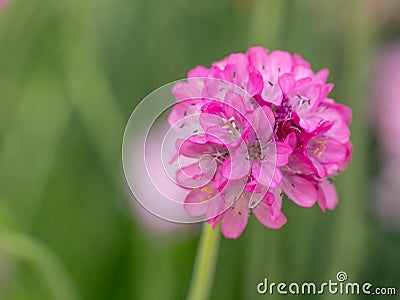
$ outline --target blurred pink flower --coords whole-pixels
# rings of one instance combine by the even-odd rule
[[[366,3],[374,20],[376,20],[380,22],[384,22],[388,20],[392,22],[394,21],[398,25],[400,20],[398,12],[400,8],[400,2],[397,0],[367,0]],[[364,3],[360,4],[361,5],[365,5]]]
[[[370,107],[370,114],[373,120],[373,124],[372,128],[375,129],[377,138],[386,154],[391,155],[400,156],[400,101],[400,42],[399,42],[381,50],[378,54],[372,80],[373,86],[373,94]]]
[[[130,159],[124,166],[131,170],[125,170],[125,174],[137,183],[136,187],[141,190],[135,190],[140,194],[144,193],[147,199],[135,199],[141,201],[132,201],[133,208],[138,225],[143,227],[145,232],[152,235],[161,236],[166,236],[175,238],[181,238],[191,234],[199,226],[196,224],[181,224],[163,219],[163,215],[156,216],[156,212],[163,211],[167,215],[174,215],[175,206],[171,205],[164,193],[166,192],[171,195],[176,199],[185,198],[189,192],[172,184],[165,172],[162,160],[160,156],[161,143],[165,134],[161,127],[158,127],[148,135],[148,149],[151,159],[146,160],[147,170],[142,170],[139,166],[138,162],[143,160],[143,145],[138,143],[132,144],[129,153],[133,154]],[[155,212],[148,204],[151,203],[159,209]],[[127,192],[131,198],[133,193],[127,188]],[[157,185],[149,180],[149,176],[156,181]],[[154,177],[157,173],[157,178]]]
[[[373,208],[373,211],[383,223],[387,225],[392,226],[399,228],[400,226],[400,182],[398,178],[398,171],[400,168],[400,156],[395,158],[390,158],[385,161],[385,167],[381,171],[380,175],[375,185],[374,200],[372,204]]]
[[[0,10],[6,9],[9,4],[9,0],[0,0]]]
[[[400,181],[397,174],[400,167],[400,94],[400,41],[380,50],[377,56],[372,80],[373,88],[370,104],[371,128],[373,128],[380,147],[380,153],[382,162],[381,167],[380,174],[376,181],[375,192],[374,211],[384,223],[392,225],[396,224],[400,226],[400,202],[399,198],[400,190]]]

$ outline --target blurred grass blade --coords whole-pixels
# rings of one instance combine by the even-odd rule
[[[26,261],[34,266],[44,278],[44,281],[47,285],[53,299],[62,300],[76,300],[80,299],[71,281],[58,257],[49,249],[35,240],[25,235],[8,230],[9,229],[0,228],[0,251]]]

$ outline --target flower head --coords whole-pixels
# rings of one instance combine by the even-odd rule
[[[281,212],[283,194],[300,206],[311,208],[317,201],[322,210],[333,209],[338,201],[336,190],[330,179],[346,167],[351,160],[352,147],[348,127],[351,121],[351,110],[327,97],[334,85],[326,82],[329,72],[325,70],[315,73],[301,56],[282,51],[269,51],[260,47],[253,47],[246,53],[233,54],[207,67],[199,66],[189,72],[187,81],[176,84],[172,92],[178,101],[169,116],[169,124],[176,130],[186,132],[186,138],[177,140],[174,160],[183,157],[195,159],[192,163],[182,167],[176,174],[178,183],[191,191],[185,199],[185,207],[188,213],[195,217],[203,215],[215,226],[220,223],[222,232],[226,238],[238,238],[245,228],[251,212],[266,227],[277,229],[286,224],[286,216]]]

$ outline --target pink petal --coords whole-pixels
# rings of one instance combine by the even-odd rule
[[[346,123],[346,124],[350,124],[352,119],[352,109],[344,105],[339,103],[335,103],[334,106],[338,111],[341,115],[343,119]]]
[[[288,145],[294,150],[297,148],[297,138],[295,132],[290,132],[286,137],[284,142]]]
[[[241,179],[237,180],[228,180],[226,184],[222,190],[220,190],[221,196],[224,199],[225,203],[225,207],[226,207],[230,206],[240,198],[243,193],[245,182]]]
[[[261,162],[257,160],[257,161],[253,162],[252,165],[252,174],[257,181],[258,182],[263,185],[268,187],[271,183],[274,176],[276,170],[275,165],[272,164],[268,162]]]
[[[208,69],[203,66],[198,66],[188,72],[188,78],[197,77],[207,77],[208,71]]]
[[[288,73],[291,71],[292,65],[292,58],[290,54],[290,53],[284,51],[278,50],[272,51],[268,58],[270,66],[272,72],[279,74],[283,74]]]
[[[300,206],[306,207],[310,207],[314,205],[317,199],[318,194],[313,182],[310,181],[300,176],[288,173],[285,172],[282,182],[282,189],[291,200]]]
[[[322,137],[316,137],[311,139],[307,146],[307,151],[310,157],[313,157],[322,163],[337,163],[344,160],[346,156],[347,150],[345,146],[336,140]]]
[[[305,68],[310,68],[310,63],[309,63],[306,61],[304,59],[300,54],[296,53],[292,58],[293,63],[295,67],[300,66],[307,67]]]
[[[349,141],[350,135],[350,130],[347,124],[340,120],[337,120],[327,134],[328,135],[334,139],[338,141],[343,144],[347,143]]]
[[[278,167],[286,165],[289,161],[289,156],[290,156],[292,152],[292,148],[288,145],[284,143],[280,142],[276,142],[276,164]]]
[[[225,96],[224,101],[227,105],[226,104],[225,111],[226,113],[229,117],[238,115],[242,118],[246,113],[246,106],[245,106],[243,97],[239,94],[235,92],[229,91],[228,91]]]
[[[320,70],[316,75],[315,73],[315,78],[318,82],[322,83],[326,83],[326,81],[329,75],[329,70],[327,69],[324,69]]]
[[[246,176],[250,171],[250,162],[248,156],[248,152],[246,147],[243,142],[237,149],[232,152],[230,156],[226,159],[222,166],[222,173],[224,177],[231,180],[240,179]]]
[[[171,127],[173,126],[187,116],[192,114],[195,113],[195,110],[185,103],[178,103],[174,105],[168,117],[168,121]]]
[[[204,155],[214,153],[215,151],[214,147],[209,143],[202,144],[193,142],[192,140],[186,139],[186,140],[177,145],[178,153],[183,156],[191,158],[199,158]]]
[[[264,88],[261,95],[263,100],[267,102],[269,102],[277,106],[281,105],[283,97],[283,95],[282,91],[277,82],[274,82],[274,83],[269,80],[264,78]]]
[[[236,203],[234,204],[223,214],[221,224],[221,230],[224,236],[231,239],[237,239],[242,233],[247,225],[248,219],[250,212],[247,201],[246,201],[248,197],[246,195],[242,195]]]
[[[222,123],[220,124],[215,126],[211,126],[207,128],[206,133],[207,140],[218,145],[222,146],[231,147],[235,147],[240,140],[240,134],[237,130],[226,123]]]
[[[257,207],[256,207],[252,210],[254,214],[259,221],[261,223],[268,228],[277,229],[281,228],[286,222],[287,220],[285,216],[280,210],[276,211],[272,206],[272,205],[267,204],[267,201],[263,201],[259,203]],[[269,195],[274,196],[270,193],[266,193]]]
[[[292,75],[293,74],[296,80],[304,78],[311,77],[314,75],[313,71],[311,70],[309,66],[297,66],[293,71]]]
[[[308,117],[301,118],[300,121],[300,126],[305,130],[308,132],[312,132],[317,129],[317,128],[323,120],[322,118],[313,116],[306,116]]]
[[[315,170],[313,166],[313,164],[309,158],[300,153],[296,152],[295,152],[290,156],[289,161],[289,165],[291,170],[295,173],[300,174],[304,174],[308,175],[313,174]]]
[[[194,85],[184,82],[177,82],[172,89],[172,93],[178,101],[182,101],[200,97],[202,96],[201,91],[198,86],[199,85]]]
[[[293,75],[289,74],[285,74],[281,76],[280,76],[278,80],[279,85],[282,90],[282,92],[288,95],[291,93],[292,93],[296,86],[296,81]]]
[[[268,51],[262,47],[258,47],[253,47],[249,49],[247,53],[249,58],[250,63],[255,66],[256,69],[260,71],[265,69],[265,68],[267,64],[267,57]]]
[[[188,195],[185,200],[184,208],[188,213],[191,217],[199,217],[206,214],[208,207],[209,203],[208,202],[204,202],[199,198],[204,197],[203,192],[199,189],[197,190],[192,190]]]
[[[219,214],[222,210],[223,206],[223,202],[221,198],[218,194],[218,190],[215,189],[213,184],[211,182],[205,186],[197,189],[193,189],[188,195],[185,200],[184,206],[186,210],[191,217],[197,217],[201,216],[206,215],[208,219],[213,218]]]
[[[283,178],[283,175],[280,169],[279,168],[275,168],[274,175],[272,179],[272,181],[270,185],[271,188],[275,188],[278,187],[281,182]]]
[[[316,157],[312,156],[311,155],[310,159],[315,169],[317,174],[320,178],[324,178],[324,177],[328,176],[328,174],[327,170],[328,166],[324,164],[321,163]],[[337,167],[336,168],[337,170]]]
[[[263,89],[263,84],[264,84],[262,76],[257,72],[250,72],[249,75],[248,83],[247,85],[246,92],[251,96],[257,95],[261,93]]]
[[[275,122],[275,118],[273,113],[271,109],[266,106],[261,107],[257,107],[254,111],[252,115],[251,124],[256,136],[255,136],[260,142],[260,144],[265,145],[270,139],[273,132],[273,127]]]
[[[217,169],[217,165],[213,157],[209,155],[210,156],[204,156],[197,162],[181,168],[177,170],[176,175],[176,180],[181,186],[190,188],[202,186],[212,179]]]
[[[325,211],[327,209],[333,210],[337,204],[338,202],[338,195],[335,186],[327,180],[325,181],[320,183],[319,185],[318,202],[321,208],[321,209]]]

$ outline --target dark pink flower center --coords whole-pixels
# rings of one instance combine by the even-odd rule
[[[259,143],[258,142],[253,144],[248,147],[248,152],[249,158],[250,160],[254,160],[261,157],[261,147]]]
[[[275,115],[277,121],[281,121],[288,120],[292,118],[292,108],[287,98],[285,97],[284,97],[280,106],[278,106],[274,107],[274,111]]]
[[[229,153],[226,148],[221,147],[217,147],[216,150],[215,154],[213,154],[213,156],[217,162],[222,164],[226,159],[229,155]]]

